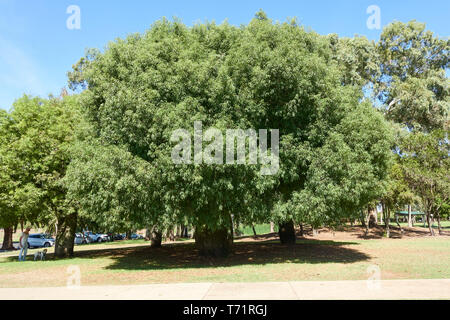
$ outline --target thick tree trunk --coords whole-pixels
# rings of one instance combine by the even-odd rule
[[[270,233],[274,233],[275,232],[274,229],[274,223],[272,222],[270,222]]]
[[[1,249],[2,250],[13,250],[15,249],[13,245],[13,227],[6,227],[8,228],[4,228],[4,234],[3,243]]]
[[[151,247],[154,248],[160,248],[162,245],[162,232],[161,232],[155,228],[152,228],[151,235],[150,234]]]
[[[280,242],[283,244],[295,244],[296,240],[295,230],[293,221],[291,220],[279,224],[279,232]]]
[[[74,249],[74,241],[77,224],[77,213],[73,213],[69,215],[58,219],[58,232],[56,236],[55,245],[55,257],[60,258],[73,257]]]
[[[304,235],[304,230],[303,225],[304,224],[300,223],[300,236],[303,237]]]
[[[200,252],[200,255],[205,256],[220,257],[224,257],[230,254],[232,250],[233,242],[233,234],[231,228],[224,227],[220,229],[212,230],[204,225],[200,227],[196,227],[194,236],[196,245]]]

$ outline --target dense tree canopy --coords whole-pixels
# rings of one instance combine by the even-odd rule
[[[70,162],[70,148],[74,140],[74,131],[80,117],[76,97],[42,99],[25,96],[15,102],[10,113],[3,113],[0,126],[1,134],[0,153],[2,170],[1,179],[1,186],[2,190],[0,204],[2,211],[2,222],[5,226],[15,226],[18,222],[49,226],[55,225],[57,230],[57,251],[61,248],[68,247],[61,242],[66,241],[61,233],[66,229],[65,221],[69,215],[73,215],[75,210],[74,203],[67,201],[66,190],[63,180],[67,167]],[[73,246],[73,236],[71,241]]]
[[[69,88],[83,92],[72,96],[44,99],[25,96],[16,101],[10,112],[0,112],[0,227],[11,228],[22,222],[56,227],[58,256],[73,253],[73,235],[81,218],[104,231],[119,232],[141,228],[151,229],[158,234],[176,224],[193,225],[200,253],[224,256],[231,250],[233,223],[275,222],[279,224],[280,240],[284,243],[295,242],[294,223],[334,226],[359,216],[361,211],[381,198],[388,218],[390,211],[419,198],[428,216],[440,216],[448,207],[448,121],[449,97],[447,75],[449,42],[436,37],[417,22],[391,24],[384,29],[378,44],[363,37],[340,38],[336,35],[323,36],[299,26],[295,20],[276,24],[260,11],[249,24],[237,27],[226,24],[205,23],[188,27],[178,21],[158,20],[145,34],[135,34],[109,43],[103,52],[92,48],[69,72]],[[241,159],[236,153],[242,141],[246,147],[260,146],[253,155],[248,149]],[[179,163],[173,157],[187,156],[187,162]],[[231,129],[238,130],[238,137],[228,136]],[[268,151],[261,147],[267,141]]]
[[[450,163],[449,154],[450,150],[448,138],[448,131],[439,130],[435,130],[431,133],[427,134],[420,132],[416,132],[405,137],[402,142],[402,154],[401,163],[403,164],[405,179],[417,195],[421,198],[424,210],[429,220],[433,214],[435,218],[440,219],[440,209],[444,204],[449,202],[450,188]],[[430,234],[434,233],[429,222]]]
[[[403,124],[409,128],[425,131],[429,131],[447,126],[450,106],[449,83],[445,72],[449,65],[450,40],[437,37],[430,31],[425,29],[425,24],[414,21],[408,23],[394,22],[384,28],[380,40],[377,45],[377,49],[380,71],[375,82],[375,91],[379,99],[383,104],[387,118]]]
[[[104,213],[120,212],[134,221],[156,224],[162,214],[173,221],[186,219],[196,227],[196,235],[207,234],[209,238],[222,237],[222,243],[230,239],[231,213],[237,220],[246,222],[275,220],[282,223],[293,219],[315,224],[330,223],[338,218],[353,215],[359,207],[376,198],[381,191],[389,156],[390,131],[382,117],[366,103],[361,103],[362,93],[359,81],[343,81],[344,74],[335,58],[330,38],[306,31],[294,22],[273,24],[262,12],[247,25],[239,28],[224,24],[207,23],[188,28],[179,22],[158,21],[143,35],[134,35],[110,43],[104,52],[87,57],[76,66],[70,77],[73,85],[84,83],[87,87],[82,99],[100,147],[86,147],[71,175],[73,192],[84,199],[85,209],[94,212],[110,221]],[[227,129],[278,129],[280,142],[279,166],[273,175],[261,176],[261,165],[235,165],[207,164],[177,165],[170,159],[174,143],[170,140],[173,131],[182,128],[193,133],[194,121],[202,121],[204,130],[213,126],[225,134]],[[145,180],[147,193],[140,195]],[[109,189],[106,180],[116,185]],[[147,177],[138,178],[143,171]]]

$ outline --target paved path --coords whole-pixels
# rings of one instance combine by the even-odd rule
[[[159,299],[178,300],[269,300],[324,299],[328,300],[341,299],[349,300],[368,299],[450,299],[450,279],[434,279],[430,280],[383,280],[379,282],[357,281],[312,281],[290,282],[240,283],[198,283],[164,284],[117,286],[82,286],[78,288],[57,287],[53,288],[0,288],[0,300],[23,299],[54,299],[59,300],[76,299],[98,299],[102,300],[119,299],[155,300]]]

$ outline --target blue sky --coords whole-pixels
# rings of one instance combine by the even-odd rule
[[[388,1],[374,0],[307,0],[276,1],[258,0],[197,1],[151,0],[108,1],[62,0],[0,0],[0,108],[9,109],[15,99],[25,93],[45,97],[51,93],[58,94],[67,83],[66,73],[77,60],[84,55],[85,48],[93,47],[102,49],[111,40],[132,33],[145,31],[155,21],[163,17],[178,17],[188,25],[207,20],[221,22],[226,19],[233,25],[247,24],[259,9],[263,9],[271,19],[284,21],[289,17],[297,17],[300,23],[322,34],[336,33],[342,36],[364,35],[371,39],[378,39],[381,30],[367,29],[366,22],[370,15],[365,12],[370,5],[378,5],[381,13],[381,27],[394,20],[407,22],[412,19],[427,23],[428,29],[443,37],[449,36],[450,18],[450,1],[446,0],[409,1],[393,0]],[[66,26],[66,22],[70,15],[66,11],[70,5],[77,5],[81,12],[81,29],[69,30]]]

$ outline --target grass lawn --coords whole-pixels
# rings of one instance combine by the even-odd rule
[[[442,221],[441,222],[441,227],[444,229],[450,229],[450,221],[446,220]],[[419,228],[423,228],[423,222],[418,222],[414,223],[414,226]],[[432,225],[434,229],[438,229],[438,225],[437,221],[434,221],[434,224]],[[406,222],[400,222],[400,225],[403,227],[408,226],[408,223]],[[397,226],[396,225],[395,220],[395,218],[393,223],[391,220],[391,225]],[[429,229],[427,224],[425,228]]]
[[[433,238],[424,235],[390,239],[380,238],[361,239],[360,230],[337,233],[323,232],[314,238],[307,236],[298,240],[296,246],[284,246],[278,243],[274,235],[264,235],[255,240],[249,237],[236,240],[234,253],[226,259],[212,259],[199,257],[192,240],[166,244],[160,249],[150,249],[147,241],[136,240],[77,246],[75,259],[53,260],[51,253],[47,261],[35,261],[17,262],[17,252],[0,255],[0,287],[65,286],[69,275],[67,271],[68,266],[76,265],[80,268],[82,285],[105,285],[192,282],[242,282],[265,281],[318,280],[362,280],[368,278],[367,268],[374,264],[380,266],[382,279],[413,279],[450,278],[450,237],[442,236]],[[34,249],[28,252],[33,255]]]

